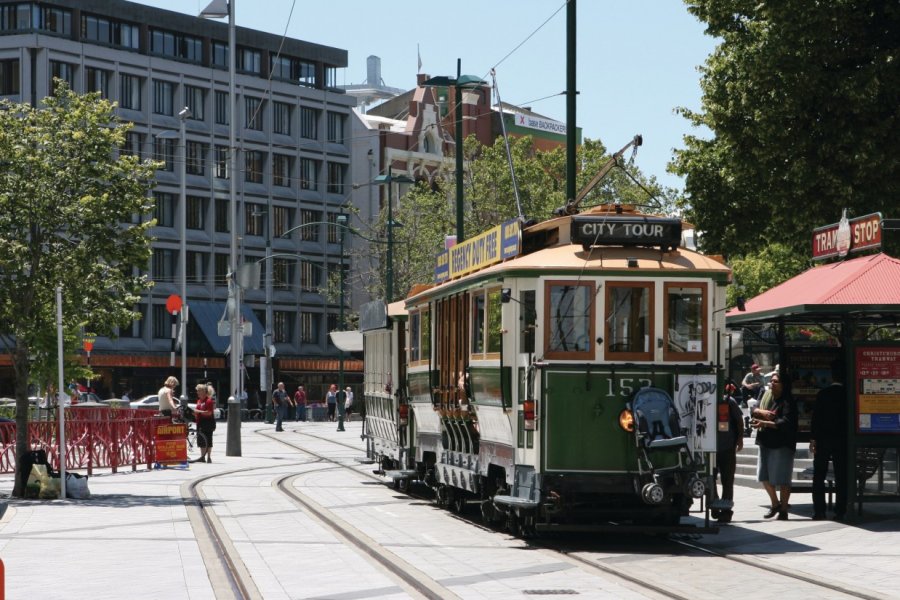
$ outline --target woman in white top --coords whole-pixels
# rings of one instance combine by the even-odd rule
[[[167,416],[171,416],[175,408],[178,404],[178,400],[174,395],[174,390],[179,384],[178,380],[174,376],[170,376],[165,381],[164,386],[158,391],[159,409],[161,414]]]

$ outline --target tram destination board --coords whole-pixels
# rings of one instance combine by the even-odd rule
[[[665,249],[674,249],[680,245],[681,239],[682,224],[679,219],[658,217],[637,217],[627,218],[596,215],[579,215],[572,218],[571,232],[572,242],[587,247],[607,245],[658,247]]]

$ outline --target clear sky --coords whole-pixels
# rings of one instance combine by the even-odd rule
[[[340,85],[364,83],[367,58],[370,54],[381,57],[384,85],[405,89],[415,86],[419,48],[423,73],[455,76],[457,58],[462,60],[462,73],[485,77],[495,65],[502,101],[532,108],[537,112],[564,122],[566,117],[564,91],[566,87],[566,10],[564,0],[458,0],[449,3],[346,0],[235,0],[237,25],[291,37],[348,50],[349,66],[337,74]],[[703,25],[688,13],[681,0],[579,0],[577,8],[577,88],[577,122],[586,138],[600,139],[611,152],[623,147],[637,132],[645,139],[635,161],[640,170],[670,187],[682,189],[682,180],[665,172],[674,148],[682,147],[682,136],[691,130],[685,119],[673,113],[676,107],[700,108],[699,67],[713,50],[716,40],[703,34]],[[210,0],[140,0],[140,3],[196,15]]]

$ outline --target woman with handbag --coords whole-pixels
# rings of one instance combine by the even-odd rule
[[[195,409],[195,416],[198,432],[197,441],[201,453],[199,458],[193,460],[192,462],[202,462],[211,463],[211,451],[213,444],[213,433],[216,427],[214,391],[211,385],[205,384],[197,384],[196,389],[198,398]]]
[[[751,411],[751,426],[757,430],[756,442],[759,447],[759,459],[757,473],[757,478],[763,485],[770,498],[771,506],[763,518],[771,518],[777,515],[779,520],[787,520],[793,473],[794,452],[796,448],[797,414],[796,404],[790,393],[790,382],[781,374],[777,373],[772,376],[769,389],[765,394],[758,407]],[[775,489],[780,488],[780,501]]]

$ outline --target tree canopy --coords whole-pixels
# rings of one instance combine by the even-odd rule
[[[435,255],[444,247],[444,237],[455,233],[455,182],[450,172],[447,178],[438,177],[432,185],[419,184],[404,195],[394,210],[393,218],[404,225],[395,229],[394,276],[394,296],[401,299],[416,284],[434,282]],[[466,139],[464,152],[467,163],[464,186],[466,236],[471,237],[503,222],[518,217],[518,211],[503,139],[490,146],[483,146],[473,137]],[[526,218],[540,221],[549,218],[554,210],[565,205],[565,148],[559,148],[552,151],[537,151],[530,136],[509,139],[523,213]],[[674,210],[675,190],[662,187],[653,176],[648,177],[626,159],[586,196],[582,207],[617,201],[644,206],[648,212],[669,214]],[[365,256],[357,257],[357,273],[363,280],[360,284],[378,297],[383,297],[383,270],[385,263],[385,244],[372,244]],[[610,157],[602,142],[586,139],[578,151],[577,189],[584,187]],[[369,235],[382,238],[387,211],[382,211],[381,217]]]
[[[114,114],[114,105],[95,94],[79,96],[60,84],[54,96],[45,99],[40,107],[0,101],[0,267],[0,322],[11,339],[17,401],[17,455],[25,453],[28,409],[27,390],[36,369],[49,378],[56,353],[56,286],[62,286],[64,327],[69,345],[77,342],[75,333],[85,330],[100,335],[113,336],[115,326],[128,324],[138,316],[134,311],[140,292],[150,286],[145,271],[151,255],[149,229],[154,222],[145,218],[152,207],[148,194],[154,173],[154,163],[118,153],[130,124],[121,123]]]
[[[756,0],[685,0],[690,12],[707,25],[706,33],[722,40],[702,68],[702,110],[679,109],[697,128],[708,128],[712,136],[686,135],[684,148],[677,151],[669,169],[685,178],[684,214],[703,232],[702,246],[705,251],[739,257],[779,241],[801,256],[808,257],[813,228],[838,221],[845,207],[850,217],[881,211],[885,217],[896,217],[900,184],[900,5],[894,0],[780,0],[776,3]]]

